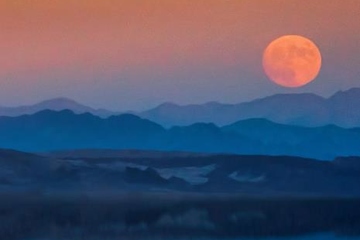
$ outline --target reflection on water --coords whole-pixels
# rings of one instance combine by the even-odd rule
[[[184,238],[157,238],[145,239],[148,240],[360,240],[360,236],[351,236],[353,237],[347,236],[339,236],[335,234],[329,233],[324,233],[320,234],[317,234],[305,236],[284,237],[275,237],[255,238],[194,238],[190,237]],[[143,240],[141,239],[136,239],[139,240]]]
[[[346,236],[338,236],[335,234],[328,233],[324,233],[322,234],[316,234],[307,236],[289,237],[279,237],[257,238],[199,238],[195,237],[177,238],[160,238],[162,237],[153,238],[149,237],[145,238],[124,238],[120,236],[116,238],[109,239],[107,238],[103,238],[93,239],[96,240],[115,240],[119,239],[124,240],[360,240],[360,237],[352,236],[354,237]],[[41,239],[26,239],[29,240],[56,240],[53,238],[43,238]],[[74,239],[66,239],[67,240],[76,240],[80,238],[76,238]],[[61,240],[65,240],[65,239],[61,239]]]
[[[287,237],[282,237],[262,238],[243,238],[229,239],[225,239],[228,240],[348,240],[346,239],[353,240],[360,240],[360,237],[339,236],[335,234],[328,233],[325,233],[321,234],[316,234],[307,236]],[[216,239],[212,239],[210,240],[214,240]],[[206,239],[209,240],[211,239]]]
[[[347,239],[360,240],[360,201],[356,199],[316,199],[282,198],[282,199],[231,197],[220,198],[216,196],[193,197],[176,196],[172,195],[137,195],[133,197],[93,198],[52,198],[37,197],[27,198],[0,198],[0,240],[130,240],[257,240],[340,240]]]
[[[191,236],[178,238],[176,237],[153,237],[149,236],[145,237],[124,237],[120,235],[115,237],[110,238],[102,237],[89,237],[85,239],[100,240],[119,240],[117,239],[126,240],[360,240],[360,236],[341,236],[336,234],[330,233],[320,233],[318,234],[297,236],[287,237],[270,237],[248,238],[239,237],[237,238],[227,238],[219,237],[215,238],[209,237],[195,237]],[[82,238],[76,238],[72,239],[71,237],[65,238],[52,237],[50,238],[46,238],[26,239],[29,240],[73,240],[84,239]]]

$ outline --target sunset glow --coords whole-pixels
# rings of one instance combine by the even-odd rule
[[[282,35],[295,34],[306,36],[315,41],[326,59],[326,65],[323,65],[321,77],[325,78],[343,76],[344,80],[337,82],[328,82],[324,85],[314,84],[310,90],[322,94],[333,94],[336,89],[354,86],[354,80],[360,78],[360,74],[354,60],[360,53],[358,46],[360,37],[358,33],[360,4],[358,0],[347,0],[341,4],[334,0],[305,1],[297,0],[292,1],[278,0],[269,1],[257,0],[231,0],[227,1],[209,0],[182,0],[178,1],[158,0],[102,0],[2,0],[0,4],[0,48],[0,104],[5,105],[15,105],[43,100],[54,96],[66,96],[97,107],[109,107],[113,109],[142,109],[168,101],[180,103],[198,103],[214,100],[226,102],[238,102],[278,92],[277,88],[269,86],[265,79],[261,63],[264,47],[275,38]],[[137,99],[142,98],[147,101],[128,101],[130,95]],[[11,98],[15,93],[21,97]],[[238,94],[240,88],[244,94]],[[202,89],[201,94],[195,89]],[[213,99],[215,94],[219,99]]]

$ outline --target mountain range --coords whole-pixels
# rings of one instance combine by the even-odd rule
[[[347,128],[354,127],[360,127],[360,88],[355,88],[345,91],[341,91],[328,98],[324,98],[313,94],[279,94],[248,102],[236,104],[225,104],[214,102],[181,106],[173,103],[165,103],[152,109],[140,112],[131,112],[141,117],[158,123],[166,127],[177,126],[185,126],[200,122],[207,123],[213,123],[219,126],[228,125],[240,120],[255,118],[262,118],[270,120],[277,123],[313,127],[321,126],[332,124]],[[40,111],[47,110],[59,111],[68,109],[76,113],[90,113],[102,117],[107,117],[120,114],[120,112],[116,112],[103,109],[95,109],[78,103],[70,99],[64,98],[57,98],[38,103],[34,105],[15,107],[0,107],[0,116],[19,116],[27,114],[33,114]]]
[[[73,100],[66,98],[53,98],[55,99],[46,100],[33,105],[20,106],[16,107],[6,107],[0,106],[0,116],[13,116],[30,115],[41,111],[46,110],[60,111],[68,109],[76,113],[90,113],[102,117],[107,117],[112,115],[116,115],[118,113],[103,109],[96,109],[80,104]]]
[[[345,129],[334,125],[329,125],[321,127],[304,127],[279,124],[265,119],[254,119],[242,120],[226,126],[220,127],[210,123],[198,123],[187,126],[179,126],[166,128],[149,120],[130,114],[125,114],[103,118],[88,113],[76,114],[69,110],[57,111],[46,110],[30,115],[25,115],[17,117],[0,117],[0,147],[32,152],[42,152],[69,149],[125,149],[196,152],[203,153],[222,153],[268,155],[286,155],[315,158],[325,160],[331,160],[339,156],[360,156],[360,128]]]
[[[165,103],[153,109],[139,113],[139,116],[156,122],[165,126],[183,125],[187,125],[199,122],[207,122],[222,126],[241,120],[255,118],[264,118],[279,123],[303,126],[322,126],[332,124],[344,127],[356,127],[360,126],[360,88],[355,88],[345,91],[341,91],[328,98],[324,98],[314,94],[279,94],[248,102],[236,104],[224,104],[213,102],[197,105],[188,105],[182,106],[171,103]]]
[[[209,236],[259,236],[285,235],[337,229],[341,226],[341,232],[359,233],[360,157],[360,89],[353,89],[343,92],[339,92],[327,99],[311,94],[280,94],[241,104],[223,104],[214,102],[200,105],[179,106],[170,102],[144,112],[122,113],[88,107],[66,98],[58,98],[31,105],[12,108],[0,107],[0,178],[1,212],[2,216],[0,239],[23,239],[23,235],[34,236],[36,228],[40,239],[49,228],[55,231],[48,236],[57,236],[59,230],[79,233],[84,238],[83,230],[88,229],[87,238],[94,237],[97,231],[99,240],[104,237],[104,229],[116,229],[115,237],[128,235],[132,239],[136,231],[143,239],[144,234],[163,233],[193,232],[197,237],[202,230]]]

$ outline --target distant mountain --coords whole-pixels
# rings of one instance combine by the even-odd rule
[[[165,103],[155,108],[144,112],[132,113],[160,124],[165,127],[180,126],[185,126],[197,123],[211,123],[221,126],[229,125],[237,121],[255,118],[261,118],[270,120],[277,123],[313,127],[322,126],[332,124],[347,128],[356,127],[360,127],[360,88],[353,88],[353,89],[338,92],[329,98],[325,98],[312,94],[279,94],[248,102],[236,104],[225,104],[214,102],[181,106],[173,103]],[[70,99],[64,98],[57,98],[38,103],[33,105],[14,107],[0,107],[0,116],[19,116],[27,114],[30,115],[45,110],[51,110],[55,111],[70,110],[76,114],[87,113],[102,117],[110,117],[121,113],[111,111],[104,109],[95,109],[78,103]]]
[[[165,131],[161,126],[150,121],[141,119],[135,115],[125,114],[104,119],[89,113],[79,114],[75,114],[69,110],[57,111],[46,110],[30,115],[25,115],[17,117],[0,117],[0,147],[29,151],[41,151],[67,149],[92,148],[131,148],[150,149],[157,146],[151,141],[159,134]]]
[[[14,151],[0,149],[0,193],[4,191],[34,190],[38,193],[65,192],[101,192],[107,191],[115,193],[130,192],[162,192],[231,193],[250,194],[264,196],[360,196],[360,189],[358,185],[360,178],[360,158],[338,158],[334,161],[324,162],[309,159],[293,157],[251,156],[229,155],[193,156],[172,156],[165,153],[163,157],[154,159],[145,155],[140,158],[117,157],[113,158],[102,157],[96,158],[79,158],[69,152],[67,158],[50,158]]]
[[[0,116],[19,116],[27,114],[33,114],[45,110],[51,110],[55,111],[70,110],[76,113],[90,113],[97,116],[106,117],[117,114],[116,113],[103,109],[94,109],[90,107],[77,103],[77,102],[67,98],[56,98],[54,99],[48,100],[32,105],[23,106],[15,107],[4,107],[0,106]]]
[[[200,105],[191,105],[181,106],[170,103],[163,104],[155,108],[138,114],[139,116],[156,122],[166,126],[173,126],[178,125],[182,126],[200,122],[213,123],[222,126],[227,125],[240,120],[255,118],[264,118],[279,123],[304,126],[322,126],[332,124],[344,127],[356,127],[360,126],[360,88],[354,88],[347,91],[341,91],[326,99],[314,94],[279,94],[245,103],[235,104],[224,104],[213,102]]]
[[[105,153],[110,157],[122,157],[135,158],[129,149],[135,149],[144,150],[145,155],[151,154],[154,158],[158,156],[157,151],[171,151],[175,157],[183,154],[175,152],[184,152],[184,156],[189,156],[188,152],[212,153],[258,154],[265,155],[287,155],[330,160],[338,156],[360,156],[360,128],[346,129],[332,125],[311,128],[279,124],[263,119],[252,119],[240,121],[220,128],[213,124],[199,123],[182,127],[174,127],[167,129],[158,124],[131,114],[124,114],[103,119],[88,113],[82,114],[76,114],[68,110],[58,112],[46,110],[32,115],[25,115],[17,117],[0,117],[0,147],[32,152],[60,151],[58,156],[62,156],[60,150],[74,150],[73,154],[86,157],[90,154],[97,156],[104,155],[104,152],[81,151],[81,149],[115,149],[128,151]]]
[[[223,131],[235,132],[248,138],[260,140],[265,147],[264,154],[278,155],[284,154],[298,156],[313,157],[323,159],[330,159],[336,156],[342,156],[355,155],[359,156],[360,151],[356,150],[360,145],[360,128],[346,129],[334,125],[330,125],[319,127],[304,127],[287,125],[274,123],[268,120],[262,119],[251,119],[249,120],[243,120],[227,126],[223,127]]]

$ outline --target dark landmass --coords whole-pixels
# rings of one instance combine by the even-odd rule
[[[336,125],[347,128],[354,127],[360,127],[360,88],[353,88],[346,91],[340,91],[328,98],[324,98],[314,94],[279,94],[247,102],[236,104],[226,104],[215,102],[211,102],[203,104],[195,104],[182,106],[172,103],[165,103],[155,108],[145,111],[135,113],[139,116],[158,123],[166,127],[175,126],[185,126],[200,122],[211,123],[221,126],[229,125],[237,121],[255,118],[260,118],[283,124],[315,127],[327,125]],[[119,112],[110,111],[105,109],[95,109],[66,98],[55,98],[32,105],[13,107],[4,107],[0,106],[0,116],[10,116],[14,117],[27,114],[31,115],[41,111],[47,110],[60,111],[68,109],[77,114],[88,113],[102,117],[107,117],[120,114]]]
[[[88,113],[76,114],[68,110],[64,110],[59,112],[47,110],[31,115],[25,115],[17,117],[0,117],[0,147],[30,152],[41,152],[80,149],[137,149],[145,151],[149,150],[179,152],[196,152],[210,154],[217,154],[221,153],[255,155],[286,155],[327,160],[331,160],[339,156],[360,156],[360,128],[346,129],[332,125],[314,128],[293,126],[274,123],[264,119],[252,119],[239,121],[227,126],[219,127],[213,124],[199,123],[183,127],[174,127],[167,129],[158,124],[131,114],[124,114],[103,119]]]
[[[193,155],[153,152],[147,158],[144,153],[130,156],[122,156],[123,150],[117,153],[113,150],[104,158],[86,157],[86,150],[81,150],[79,155],[63,152],[47,153],[43,156],[8,150],[0,150],[0,192],[19,192],[30,191],[45,194],[53,194],[65,192],[101,192],[105,193],[144,192],[165,192],[172,193],[176,192],[193,193],[232,193],[259,196],[267,196],[360,197],[360,189],[357,185],[360,181],[360,158],[338,158],[333,161],[321,161],[295,157],[277,156],[207,155]],[[90,149],[89,153],[95,152]]]
[[[360,158],[354,157],[338,158],[332,161],[323,161],[294,157],[287,157],[224,155],[200,155],[189,153],[182,153],[147,151],[86,150],[53,152],[40,155],[2,149],[0,155],[0,239],[14,240],[31,239],[105,239],[114,240],[119,238],[136,240],[149,239],[191,239],[211,237],[218,239],[226,239],[232,237],[276,237],[309,235],[319,233],[332,233],[342,236],[360,236],[360,189],[357,185],[360,181]],[[93,153],[103,155],[107,157],[94,157]]]
[[[144,150],[134,150],[128,149],[124,150],[104,149],[79,149],[75,150],[56,151],[37,153],[40,155],[49,157],[62,158],[90,158],[88,159],[95,158],[145,158],[175,158],[179,157],[183,158],[187,157],[191,157],[210,156],[211,154],[206,153],[202,153],[175,151],[166,151]]]

